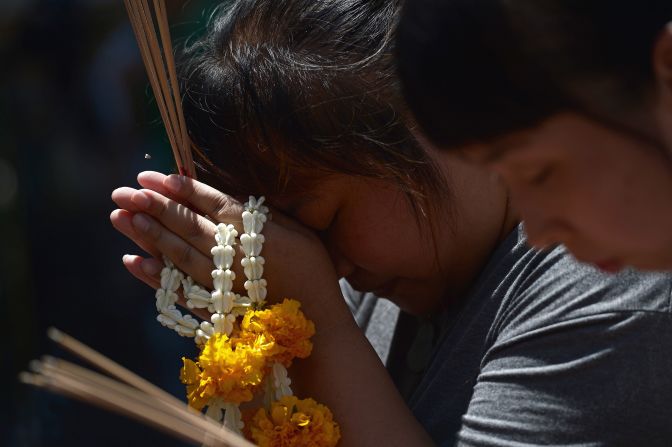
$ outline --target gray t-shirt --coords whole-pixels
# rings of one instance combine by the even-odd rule
[[[576,262],[561,247],[546,253],[535,252],[526,245],[523,231],[520,226],[496,251],[461,306],[432,321],[423,321],[402,313],[397,317],[385,300],[357,293],[344,284],[344,292],[357,318],[381,356],[413,412],[437,444],[468,446],[672,446],[672,325],[671,306],[672,276],[665,274],[645,274],[628,271],[615,275],[605,274]],[[390,346],[388,333],[396,321],[396,330]]]

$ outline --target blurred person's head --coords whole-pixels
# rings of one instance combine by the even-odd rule
[[[410,311],[421,313],[436,307],[438,299],[464,290],[507,227],[506,195],[501,185],[490,176],[449,155],[434,152],[417,139],[400,93],[393,62],[393,34],[402,2],[393,0],[261,0],[237,1],[219,8],[205,37],[187,47],[179,63],[184,93],[184,108],[192,140],[204,155],[200,164],[207,182],[232,195],[263,194],[275,206],[321,234],[339,273],[358,289],[389,297]]]
[[[451,149],[497,172],[508,186],[514,206],[524,220],[531,241],[540,247],[562,242],[580,259],[613,271],[627,264],[646,269],[672,268],[672,76],[672,2],[656,0],[646,2],[594,0],[409,0],[403,12],[398,35],[399,71],[407,101],[424,133],[441,149]]]

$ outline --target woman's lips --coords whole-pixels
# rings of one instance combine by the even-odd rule
[[[623,269],[624,266],[623,263],[615,259],[610,260],[600,261],[593,263],[596,267],[605,272],[614,273],[618,272]]]
[[[616,273],[624,269],[626,265],[621,259],[615,257],[609,258],[603,258],[600,260],[594,260],[594,257],[586,256],[582,256],[580,253],[572,252],[576,260],[582,263],[592,265],[600,270],[604,272],[611,273]]]
[[[360,292],[367,292],[372,293],[377,296],[386,297],[385,294],[389,294],[391,291],[395,280],[390,280],[383,283],[375,283],[377,284],[368,283],[368,284],[364,281],[358,281],[354,279],[350,279],[346,278],[350,285],[356,290]]]

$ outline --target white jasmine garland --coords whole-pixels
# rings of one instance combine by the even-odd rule
[[[198,321],[189,315],[182,315],[175,305],[178,299],[177,291],[184,276],[172,263],[170,260],[164,257],[164,262],[166,266],[161,270],[161,286],[156,292],[156,306],[159,313],[157,320],[164,326],[172,329],[182,336],[194,337],[199,326]]]
[[[252,256],[250,257],[244,257],[241,261],[241,265],[243,266],[245,275],[249,279],[255,278],[256,279],[263,277],[265,259],[260,256]]]
[[[199,328],[195,331],[196,333],[194,340],[199,345],[205,344],[210,337],[214,335],[215,332],[214,327],[210,322],[206,321],[201,321]]]
[[[227,403],[218,398],[214,398],[209,402],[205,415],[214,421],[222,423],[228,429],[242,436],[242,429],[244,428],[244,424],[242,420],[242,416],[238,404]]]
[[[283,397],[293,395],[290,385],[291,385],[291,381],[288,376],[288,372],[284,365],[277,362],[272,365],[272,373],[269,378],[272,382],[274,393],[275,400],[279,400]]]
[[[210,310],[211,304],[211,293],[199,285],[195,283],[191,277],[188,276],[182,280],[183,293],[186,300],[186,304],[189,309],[197,309],[208,308],[211,313],[214,310]]]
[[[242,297],[232,292],[233,285],[236,275],[231,269],[235,253],[233,246],[238,233],[233,225],[220,223],[217,227],[217,232],[215,236],[217,244],[211,251],[216,269],[212,271],[213,285],[214,289],[211,294],[211,304],[208,308],[214,312],[210,319],[215,332],[230,335],[237,315],[241,312],[234,312],[239,308],[244,313],[245,308],[249,306],[250,300]]]
[[[279,400],[285,396],[292,396],[293,394],[290,386],[291,384],[286,368],[280,363],[277,362],[272,365],[271,372],[266,378],[265,383],[265,393],[263,401],[267,410],[270,410],[272,403]]]
[[[250,195],[249,201],[244,204],[245,211],[242,214],[244,232],[240,237],[241,248],[246,256],[240,261],[247,279],[243,285],[246,290],[251,301],[259,305],[263,304],[267,295],[267,282],[262,278],[265,260],[260,254],[262,250],[265,239],[261,232],[267,219],[268,207],[263,205],[265,198],[256,199]]]
[[[268,208],[264,204],[263,196],[258,200],[251,196],[245,204],[242,216],[244,232],[239,238],[244,257],[241,262],[246,279],[244,286],[249,296],[240,296],[232,291],[235,274],[231,269],[235,255],[234,247],[238,233],[232,224],[218,223],[215,236],[216,244],[211,250],[215,268],[211,273],[213,280],[213,290],[209,292],[190,277],[186,277],[168,259],[164,257],[165,267],[161,273],[161,287],[156,291],[157,309],[160,313],[157,318],[163,325],[172,328],[182,336],[192,336],[197,344],[203,344],[216,333],[231,334],[237,317],[244,314],[251,306],[262,306],[267,296],[267,282],[263,278],[265,259],[260,255],[265,240],[261,232],[267,219]],[[239,434],[244,426],[238,404],[223,401],[219,398],[213,398],[208,402],[206,415]],[[270,402],[292,394],[286,368],[281,363],[274,363],[266,383],[266,401]],[[198,322],[190,316],[183,316],[175,305],[178,299],[177,290],[182,286],[188,309],[208,309],[212,314],[209,321]]]
[[[222,399],[218,398],[214,398],[209,401],[208,408],[205,413],[206,416],[215,421],[220,422],[224,419],[223,411],[224,412],[225,403]]]
[[[223,426],[241,435],[242,435],[242,429],[244,428],[244,424],[242,420],[242,415],[240,410],[239,405],[232,403],[225,403],[223,407],[224,415]]]
[[[210,292],[177,269],[170,260],[164,258],[165,266],[161,273],[161,286],[156,293],[158,315],[157,320],[165,326],[173,329],[181,335],[194,337],[197,344],[205,343],[216,331],[230,335],[237,316],[243,315],[251,305],[259,306],[264,304],[267,294],[267,283],[263,276],[265,259],[260,255],[263,247],[264,237],[261,232],[267,219],[268,208],[264,204],[265,197],[257,199],[250,195],[249,201],[245,203],[242,217],[244,232],[240,237],[240,243],[245,257],[240,261],[247,279],[243,285],[249,296],[243,296],[233,293],[232,288],[236,275],[231,269],[235,255],[234,247],[238,233],[233,225],[222,223],[218,224],[215,236],[216,244],[211,250],[215,268],[212,272],[214,290]],[[177,291],[181,283],[188,309],[206,309],[212,313],[210,320],[199,323],[189,315],[184,316],[175,306],[178,299]]]

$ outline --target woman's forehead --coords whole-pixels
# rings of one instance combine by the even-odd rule
[[[274,206],[279,208],[289,214],[317,200],[323,200],[338,194],[342,191],[341,186],[347,179],[353,177],[346,174],[330,173],[318,171],[314,171],[308,175],[302,174],[290,175],[283,184],[278,186],[275,190],[267,192],[269,202]]]

